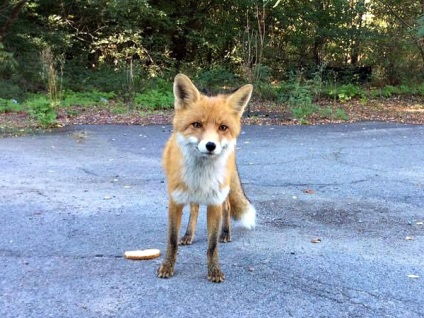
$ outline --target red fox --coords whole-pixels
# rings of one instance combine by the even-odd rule
[[[173,132],[165,146],[163,154],[163,168],[166,174],[169,199],[167,248],[164,260],[158,270],[158,277],[165,278],[173,276],[177,253],[179,231],[181,224],[183,206],[190,204],[190,219],[186,234],[181,241],[182,244],[190,244],[193,238],[200,204],[207,206],[207,218],[208,246],[207,251],[208,279],[213,282],[223,282],[224,276],[219,265],[217,248],[219,232],[222,218],[222,231],[220,240],[225,242],[231,240],[230,227],[230,217],[241,221],[244,226],[249,229],[255,226],[256,211],[245,195],[242,188],[236,165],[235,152],[236,140],[241,130],[241,116],[252,94],[253,86],[249,84],[242,87],[231,94],[208,97],[201,94],[188,77],[179,73],[175,78],[173,88],[175,99],[175,113],[173,121]]]

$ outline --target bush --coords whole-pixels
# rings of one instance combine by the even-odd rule
[[[262,82],[257,84],[254,88],[254,94],[258,97],[265,100],[269,100],[274,101],[278,100],[279,97],[278,90],[274,85],[267,83]]]
[[[133,100],[134,104],[138,107],[147,107],[155,110],[165,108],[165,109],[173,107],[174,103],[173,86],[172,81],[164,78],[158,77],[143,81],[143,89],[141,93],[136,93]]]
[[[76,92],[95,91],[99,90],[107,92],[114,92],[118,94],[123,94],[127,92],[128,80],[128,75],[125,69],[121,69],[115,70],[111,67],[105,66],[100,67],[94,70],[88,69],[80,66],[66,65],[64,72],[63,87],[72,91]]]
[[[300,105],[311,104],[313,99],[310,88],[306,85],[303,85],[299,82],[282,82],[277,90],[278,92],[280,102],[287,102],[291,105],[298,106]]]
[[[297,74],[296,78],[293,76],[292,80],[286,82],[282,82],[278,88],[279,97],[279,101],[288,103],[292,113],[293,118],[299,120],[301,124],[308,124],[307,118],[315,114],[319,109],[319,107],[313,103],[312,90],[310,86],[302,80],[302,74]]]
[[[100,104],[107,104],[109,100],[115,97],[117,95],[113,92],[102,92],[95,90],[92,91],[82,92],[65,91],[61,104],[62,106],[67,107],[76,105],[83,106],[94,106]]]
[[[39,95],[34,97],[27,100],[25,104],[30,114],[44,127],[48,127],[54,124],[57,118],[57,114],[55,109],[55,105],[51,102],[47,96]]]
[[[234,88],[238,87],[240,84],[240,78],[229,70],[221,67],[218,67],[207,70],[203,70],[197,74],[195,78],[195,82],[202,88],[206,88],[210,89],[215,88],[229,87]]]
[[[365,98],[365,94],[364,90],[360,87],[356,85],[352,84],[348,84],[346,85],[338,86],[338,87],[331,89],[330,89],[329,93],[328,93],[330,97],[335,98],[343,102],[351,100],[353,98]]]
[[[154,109],[168,108],[172,108],[174,101],[174,96],[172,90],[168,91],[164,91],[155,89],[151,89],[143,93],[135,95],[134,102],[137,105],[143,106]]]
[[[307,118],[308,118],[312,116],[319,111],[319,107],[313,104],[305,104],[303,105],[296,106],[291,108],[293,118],[297,119],[299,120],[301,124],[306,124],[308,123]]]
[[[424,83],[422,84],[421,84],[418,86],[417,86],[416,90],[417,92],[420,96],[424,96]]]
[[[400,92],[398,88],[394,86],[388,85],[384,87],[383,88],[381,91],[381,95],[386,98],[388,98],[392,96],[393,95],[399,95],[399,91]]]
[[[3,99],[18,99],[22,97],[23,96],[23,92],[18,85],[19,84],[15,84],[11,81],[3,81],[0,79],[1,82],[0,87],[0,98]]]
[[[24,107],[15,100],[13,99],[4,99],[0,98],[0,113],[16,112],[23,111],[24,109]]]
[[[411,87],[407,85],[400,85],[399,88],[401,94],[404,95],[412,95],[417,93],[417,89],[415,87]]]
[[[320,114],[321,118],[335,120],[342,120],[346,121],[348,120],[348,116],[346,112],[343,109],[339,108],[338,108],[334,110],[331,106],[328,106],[319,110],[319,116]]]

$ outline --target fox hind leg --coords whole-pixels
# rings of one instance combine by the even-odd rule
[[[231,206],[229,201],[229,197],[227,197],[227,198],[224,202],[222,208],[223,208],[222,217],[223,215],[222,224],[220,237],[219,241],[225,243],[231,241]]]
[[[199,205],[197,204],[192,203],[191,205],[190,203],[190,213],[189,220],[185,234],[180,240],[179,243],[181,245],[191,245],[193,241],[197,223],[199,210]]]

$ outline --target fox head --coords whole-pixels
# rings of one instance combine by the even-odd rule
[[[220,95],[209,97],[201,94],[188,77],[182,74],[179,74],[175,77],[173,89],[175,97],[175,114],[173,122],[174,132],[177,133],[178,143],[185,149],[190,149],[195,154],[201,157],[215,157],[220,155],[227,150],[234,149],[236,139],[240,133],[241,127],[240,121],[244,110],[250,99],[253,90],[253,86],[248,84],[227,95]]]

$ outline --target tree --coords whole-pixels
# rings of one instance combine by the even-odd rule
[[[1,5],[0,10],[0,16],[1,20],[0,29],[0,42],[5,37],[14,23],[17,19],[24,6],[29,0],[23,0],[15,1],[6,1]]]
[[[64,77],[73,78],[89,77],[102,69],[112,72],[132,74],[131,78],[158,75],[169,77],[179,71],[191,73],[204,73],[212,69],[222,70],[222,74],[235,74],[253,82],[258,81],[283,80],[299,70],[311,74],[326,65],[338,67],[372,66],[377,79],[383,82],[397,83],[410,79],[422,80],[418,75],[424,64],[424,0],[241,0],[178,0],[174,1],[154,0],[4,0],[0,8],[0,51],[4,61],[8,60],[11,67],[0,69],[0,76],[27,90],[39,90],[43,87],[39,80],[40,64],[40,54],[47,46],[55,56],[62,56],[65,61]]]

